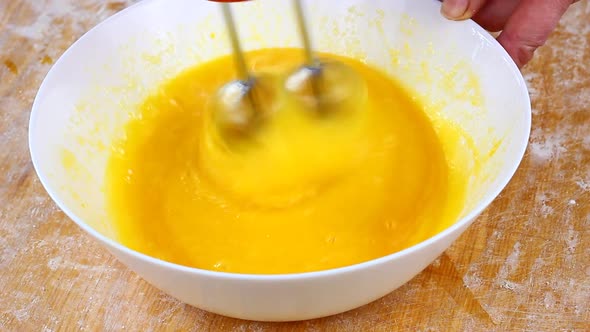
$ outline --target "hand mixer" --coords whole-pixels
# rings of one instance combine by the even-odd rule
[[[353,111],[358,109],[366,91],[363,79],[354,70],[342,63],[333,61],[326,62],[318,59],[314,52],[310,35],[308,31],[305,13],[300,0],[292,0],[294,11],[296,16],[299,33],[301,37],[305,56],[305,63],[288,77],[282,85],[268,78],[253,75],[249,72],[243,52],[232,9],[232,3],[248,0],[213,0],[220,3],[231,44],[238,76],[237,80],[228,83],[221,88],[214,101],[215,109],[214,114],[218,128],[226,134],[243,136],[251,133],[258,126],[268,120],[277,109],[277,99],[284,94],[279,93],[279,89],[283,89],[287,94],[299,100],[303,110],[309,110],[321,115]]]

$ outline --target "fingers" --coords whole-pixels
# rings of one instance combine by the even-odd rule
[[[487,30],[495,32],[503,30],[508,20],[519,4],[522,0],[488,0],[484,6],[473,18],[475,21]]]
[[[441,13],[446,17],[453,20],[461,20],[468,19],[474,16],[485,4],[489,0],[444,0],[441,9]]]
[[[520,68],[530,61],[536,49],[544,44],[559,22],[561,18],[573,1],[571,0],[522,0],[508,20],[503,31],[498,38],[499,41],[514,60],[518,66]]]
[[[498,39],[520,68],[530,61],[536,49],[545,43],[563,15],[571,4],[580,0],[443,0],[441,11],[443,15],[452,20],[460,20],[472,18],[489,31],[498,31],[503,30]]]

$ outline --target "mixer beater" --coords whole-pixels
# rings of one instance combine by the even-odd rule
[[[248,69],[233,13],[231,3],[242,2],[248,0],[217,0],[220,4],[231,44],[238,77],[238,79],[228,83],[221,88],[214,102],[215,107],[214,116],[219,130],[227,137],[243,137],[249,135],[261,124],[268,120],[278,109],[280,104],[279,99],[286,93],[299,101],[302,109],[313,112],[319,116],[328,117],[332,114],[348,112],[358,110],[366,92],[364,80],[354,70],[342,63],[334,61],[323,61],[319,59],[314,51],[305,13],[301,0],[292,0],[293,9],[295,14],[299,33],[302,41],[305,63],[299,68],[288,76],[284,82],[277,82],[273,78],[253,75]]]

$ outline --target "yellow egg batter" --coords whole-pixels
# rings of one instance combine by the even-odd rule
[[[107,192],[109,208],[121,242],[133,249],[170,262],[210,270],[240,273],[269,274],[306,272],[340,267],[373,259],[404,249],[438,233],[456,220],[463,207],[465,182],[458,180],[460,171],[448,165],[441,141],[418,103],[396,82],[379,71],[352,59],[323,54],[326,59],[335,59],[350,66],[364,78],[366,85],[366,103],[362,109],[321,117],[298,106],[297,102],[285,97],[271,118],[248,139],[229,145],[217,135],[211,119],[211,98],[222,85],[235,77],[231,57],[224,57],[188,70],[164,85],[142,105],[137,117],[127,125],[125,138],[114,148],[107,172]],[[246,54],[252,71],[259,75],[273,75],[278,81],[302,63],[302,51],[295,49],[265,49]]]

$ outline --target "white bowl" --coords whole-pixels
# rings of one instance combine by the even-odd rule
[[[124,124],[140,102],[164,80],[197,63],[230,52],[217,4],[202,0],[145,0],[105,21],[81,38],[59,59],[42,84],[34,104],[30,121],[30,148],[35,169],[47,191],[60,208],[83,229],[103,244],[122,262],[156,287],[188,304],[216,313],[237,318],[266,321],[284,321],[310,319],[335,314],[364,305],[389,293],[412,278],[439,256],[497,196],[513,176],[524,154],[530,130],[530,103],[524,80],[508,55],[488,33],[471,21],[449,22],[439,15],[440,3],[434,0],[375,0],[303,1],[311,17],[313,35],[319,50],[358,57],[398,78],[428,103],[427,112],[438,112],[461,127],[472,139],[471,143],[485,159],[479,172],[471,176],[466,207],[462,218],[441,233],[408,249],[361,264],[319,272],[284,275],[245,275],[213,272],[171,264],[131,250],[117,242],[105,210],[104,185],[105,167],[112,140],[121,136]],[[236,5],[236,13],[247,50],[265,47],[299,46],[295,23],[287,0],[260,0]],[[473,89],[473,80],[479,81],[479,89]]]

